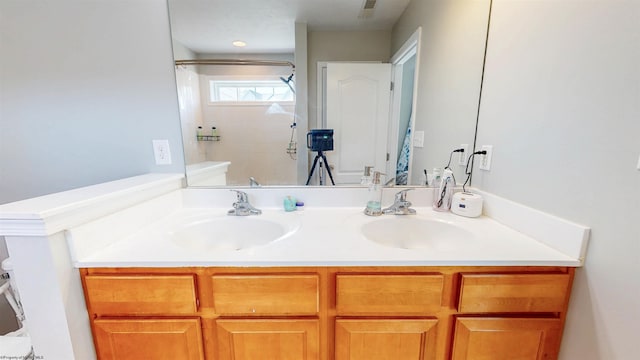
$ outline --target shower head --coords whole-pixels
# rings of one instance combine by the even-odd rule
[[[285,79],[284,77],[280,77],[280,80],[286,84],[291,90],[295,95],[295,90],[292,85],[291,83],[294,76],[294,75],[293,71],[289,77]]]
[[[289,82],[291,82],[294,75],[293,71],[289,77],[285,79],[284,77],[280,77],[280,80],[287,84],[288,86]]]

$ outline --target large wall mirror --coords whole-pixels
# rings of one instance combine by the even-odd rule
[[[391,185],[424,185],[433,169],[446,167],[452,150],[466,145],[469,154],[474,142],[491,0],[168,0],[184,146],[188,186],[360,185],[366,166],[385,173],[385,182]],[[450,161],[458,182],[464,181],[464,159],[456,153]],[[321,140],[331,135],[331,146]]]

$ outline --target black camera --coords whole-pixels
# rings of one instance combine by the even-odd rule
[[[307,148],[312,151],[333,151],[333,137],[334,129],[311,129],[307,134]]]

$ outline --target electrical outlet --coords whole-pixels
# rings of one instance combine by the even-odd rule
[[[152,140],[156,165],[168,165],[172,163],[170,149],[169,145],[168,140],[165,139],[161,140]]]
[[[482,171],[483,170],[489,171],[491,166],[492,150],[492,145],[483,145],[481,149],[481,151],[486,151],[486,154],[480,156],[480,163],[479,167]]]
[[[637,170],[640,170],[640,155],[639,157],[637,166]]]
[[[468,146],[468,144],[461,144],[460,147],[461,148],[464,150],[463,152],[459,153],[459,159],[458,164],[461,166],[466,166],[467,162]]]

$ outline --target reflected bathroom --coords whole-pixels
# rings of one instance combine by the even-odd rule
[[[200,60],[176,61],[176,78],[186,164],[190,186],[229,186],[296,185],[296,167],[297,153],[295,107],[295,77],[292,55],[276,54],[270,57],[278,60],[259,60],[245,61],[223,60],[204,61]],[[193,59],[196,55],[185,49],[182,53]],[[174,42],[174,48],[181,46]]]

